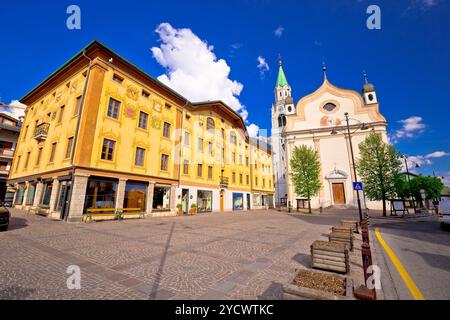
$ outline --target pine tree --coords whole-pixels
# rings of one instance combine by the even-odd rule
[[[401,171],[401,165],[400,156],[394,147],[384,142],[379,134],[372,133],[359,145],[360,153],[360,158],[357,162],[356,167],[361,178],[365,186],[365,193],[370,200],[383,202],[383,216],[386,216],[386,200],[390,197],[394,197],[396,190],[396,182]]]
[[[295,148],[290,162],[292,174],[291,175],[296,194],[308,199],[308,205],[309,213],[312,213],[310,201],[313,196],[317,195],[321,188],[320,175],[320,165],[318,153],[314,149],[304,145]]]

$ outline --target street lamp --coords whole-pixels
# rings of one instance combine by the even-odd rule
[[[349,140],[351,157],[355,183],[358,183],[354,154],[352,141],[351,136],[351,134],[356,132],[359,130],[364,131],[369,129],[369,127],[364,123],[356,119],[350,119],[347,111],[344,115],[345,116],[346,126],[346,130]],[[360,190],[356,190],[357,192],[357,201],[359,213],[360,222],[362,223],[363,219],[362,211],[361,202],[359,191]],[[350,120],[353,120],[357,122],[358,122],[359,127],[357,127],[355,131],[351,132],[350,129]],[[334,127],[331,133],[333,135],[339,134],[338,133],[338,128]]]
[[[414,212],[416,212],[416,208],[414,200],[412,196],[411,186],[409,170],[408,163],[408,157],[405,155],[400,156],[404,159],[406,171],[407,173],[408,185],[409,197],[413,204]],[[419,166],[416,162],[414,167],[419,168]]]

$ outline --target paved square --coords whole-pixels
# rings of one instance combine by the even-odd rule
[[[281,297],[281,285],[293,277],[296,269],[309,267],[309,246],[316,239],[325,239],[331,227],[342,218],[348,218],[350,212],[328,213],[322,216],[311,216],[268,211],[214,214],[188,217],[154,218],[143,220],[112,221],[87,224],[68,224],[33,215],[27,215],[20,211],[12,210],[12,220],[9,232],[0,233],[0,299],[277,299]],[[71,264],[81,267],[81,290],[68,290],[66,283],[68,276],[66,270]]]

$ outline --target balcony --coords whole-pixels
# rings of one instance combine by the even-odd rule
[[[34,139],[38,140],[39,141],[46,140],[47,138],[48,133],[50,125],[49,123],[42,123],[36,127],[34,134]]]
[[[220,188],[228,188],[229,184],[229,178],[227,177],[221,177],[220,182]]]

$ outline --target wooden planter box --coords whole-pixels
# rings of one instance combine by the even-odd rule
[[[351,227],[341,226],[335,226],[331,228],[332,232],[346,233],[351,234],[353,233],[353,229]]]
[[[311,246],[311,257],[312,261],[311,264],[312,268],[330,271],[345,274],[350,271],[349,256],[349,249],[345,243],[332,243],[318,240],[314,242]]]
[[[341,220],[341,226],[344,227],[350,228],[352,229],[354,233],[359,233],[359,225],[358,221],[354,220]]]
[[[296,277],[288,284],[283,286],[283,300],[354,300],[353,287],[353,283],[351,279],[338,275],[330,275],[331,277],[335,277],[341,279],[345,281],[345,295],[338,295],[331,292],[308,288],[304,287],[300,287],[294,284]],[[313,273],[318,274],[325,274],[316,271],[312,271]]]
[[[332,232],[329,236],[329,240],[330,242],[343,243],[348,246],[349,250],[352,251],[353,249],[353,235],[352,233],[340,232]]]

